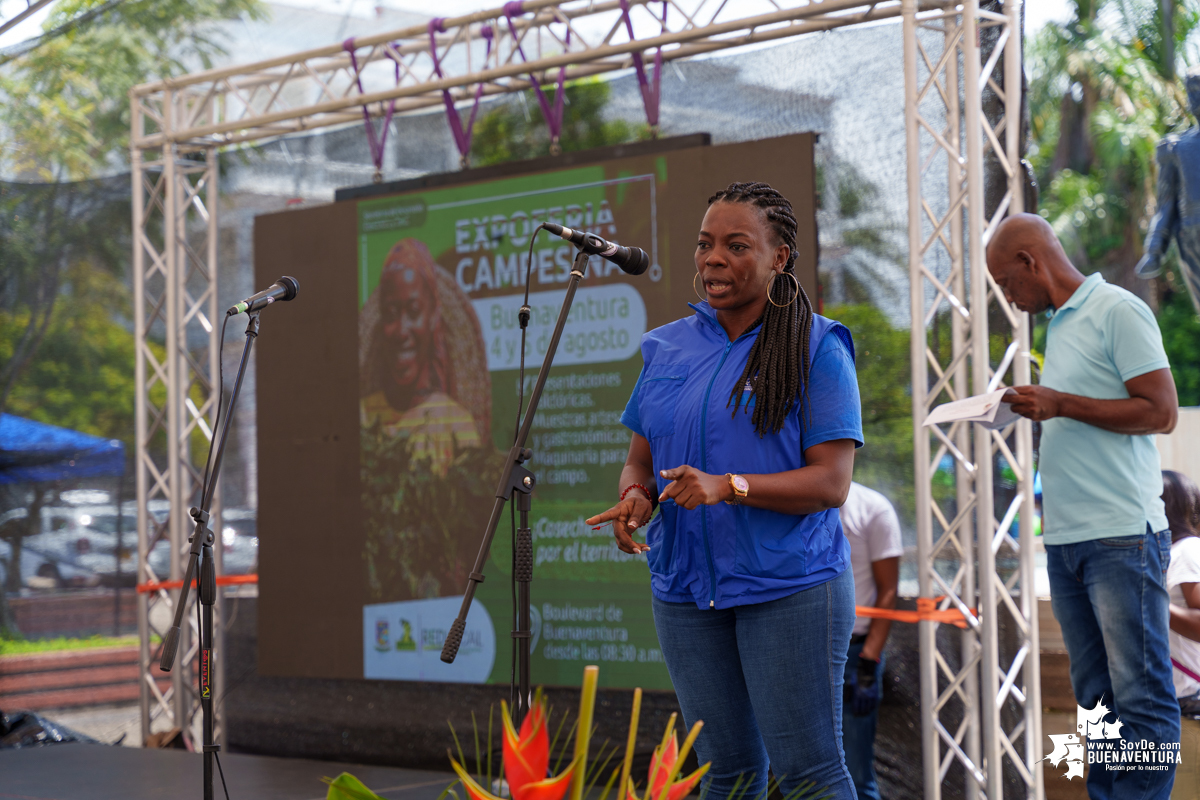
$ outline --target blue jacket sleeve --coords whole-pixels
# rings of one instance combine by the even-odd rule
[[[849,339],[849,332],[840,325],[825,335],[812,359],[806,405],[802,409],[802,447],[806,449],[821,443],[838,439],[853,439],[859,448],[864,444],[862,428],[861,403],[852,348],[845,340]]]
[[[645,371],[644,366],[638,377],[627,405],[620,418],[621,423],[635,433],[645,438],[645,434],[640,421],[639,400],[640,391]]]

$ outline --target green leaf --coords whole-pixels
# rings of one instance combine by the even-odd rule
[[[336,779],[321,778],[329,786],[326,800],[385,800],[365,786],[359,779],[347,772],[342,772]]]

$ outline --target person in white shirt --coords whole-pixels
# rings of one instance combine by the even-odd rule
[[[1167,583],[1170,601],[1170,648],[1176,697],[1184,714],[1200,714],[1200,532],[1196,529],[1200,521],[1200,490],[1190,478],[1175,471],[1163,470],[1164,488],[1163,499],[1172,537]]]
[[[845,671],[843,714],[843,744],[846,762],[860,800],[879,800],[880,796],[873,761],[874,742],[885,660],[883,651],[892,621],[858,616],[853,629]],[[899,558],[903,552],[899,522],[894,508],[885,496],[858,483],[852,483],[845,503],[840,509],[840,519],[851,549],[851,560],[857,606],[895,609],[898,589]]]

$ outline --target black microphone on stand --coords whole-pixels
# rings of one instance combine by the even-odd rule
[[[230,317],[243,312],[249,313],[246,340],[228,405],[220,411],[210,444],[199,505],[189,510],[194,524],[187,564],[174,609],[173,621],[163,641],[159,669],[167,673],[173,668],[180,642],[181,629],[187,609],[190,586],[196,577],[200,610],[198,660],[202,731],[201,749],[203,754],[203,799],[213,800],[214,760],[224,782],[218,755],[221,746],[215,743],[215,725],[214,706],[216,691],[213,680],[214,642],[214,607],[218,599],[213,548],[217,538],[208,525],[233,414],[235,409],[253,344],[259,333],[261,309],[274,302],[292,300],[298,292],[298,280],[284,275],[273,285],[230,308],[221,329],[221,343]],[[223,371],[219,369],[216,399],[219,406],[223,397]]]
[[[611,243],[596,235],[568,228],[552,223],[546,222],[541,225],[546,230],[576,245],[581,251],[591,255],[598,255],[615,264],[623,271],[631,275],[640,275],[650,267],[649,255],[643,250],[636,247],[626,247]]]
[[[250,313],[264,308],[274,302],[291,301],[298,293],[298,282],[295,278],[288,276],[282,276],[278,281],[266,289],[246,299],[227,310],[227,316],[235,315],[243,312]]]

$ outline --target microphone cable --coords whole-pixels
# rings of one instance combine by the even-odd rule
[[[219,340],[218,357],[218,379],[217,412],[210,440],[210,445],[206,462],[204,477],[201,487],[201,504],[207,490],[212,462],[215,442],[222,418],[223,394],[223,348],[227,324],[230,318],[227,314],[223,319]]]
[[[516,424],[514,432],[514,446],[519,433],[523,412],[524,383],[525,367],[525,353],[527,326],[527,322],[521,326],[521,344],[519,374],[519,400],[516,418]],[[538,233],[547,227],[543,222],[531,233],[530,238],[524,285],[524,292],[522,309],[529,309],[529,286],[532,267],[534,246]]]

